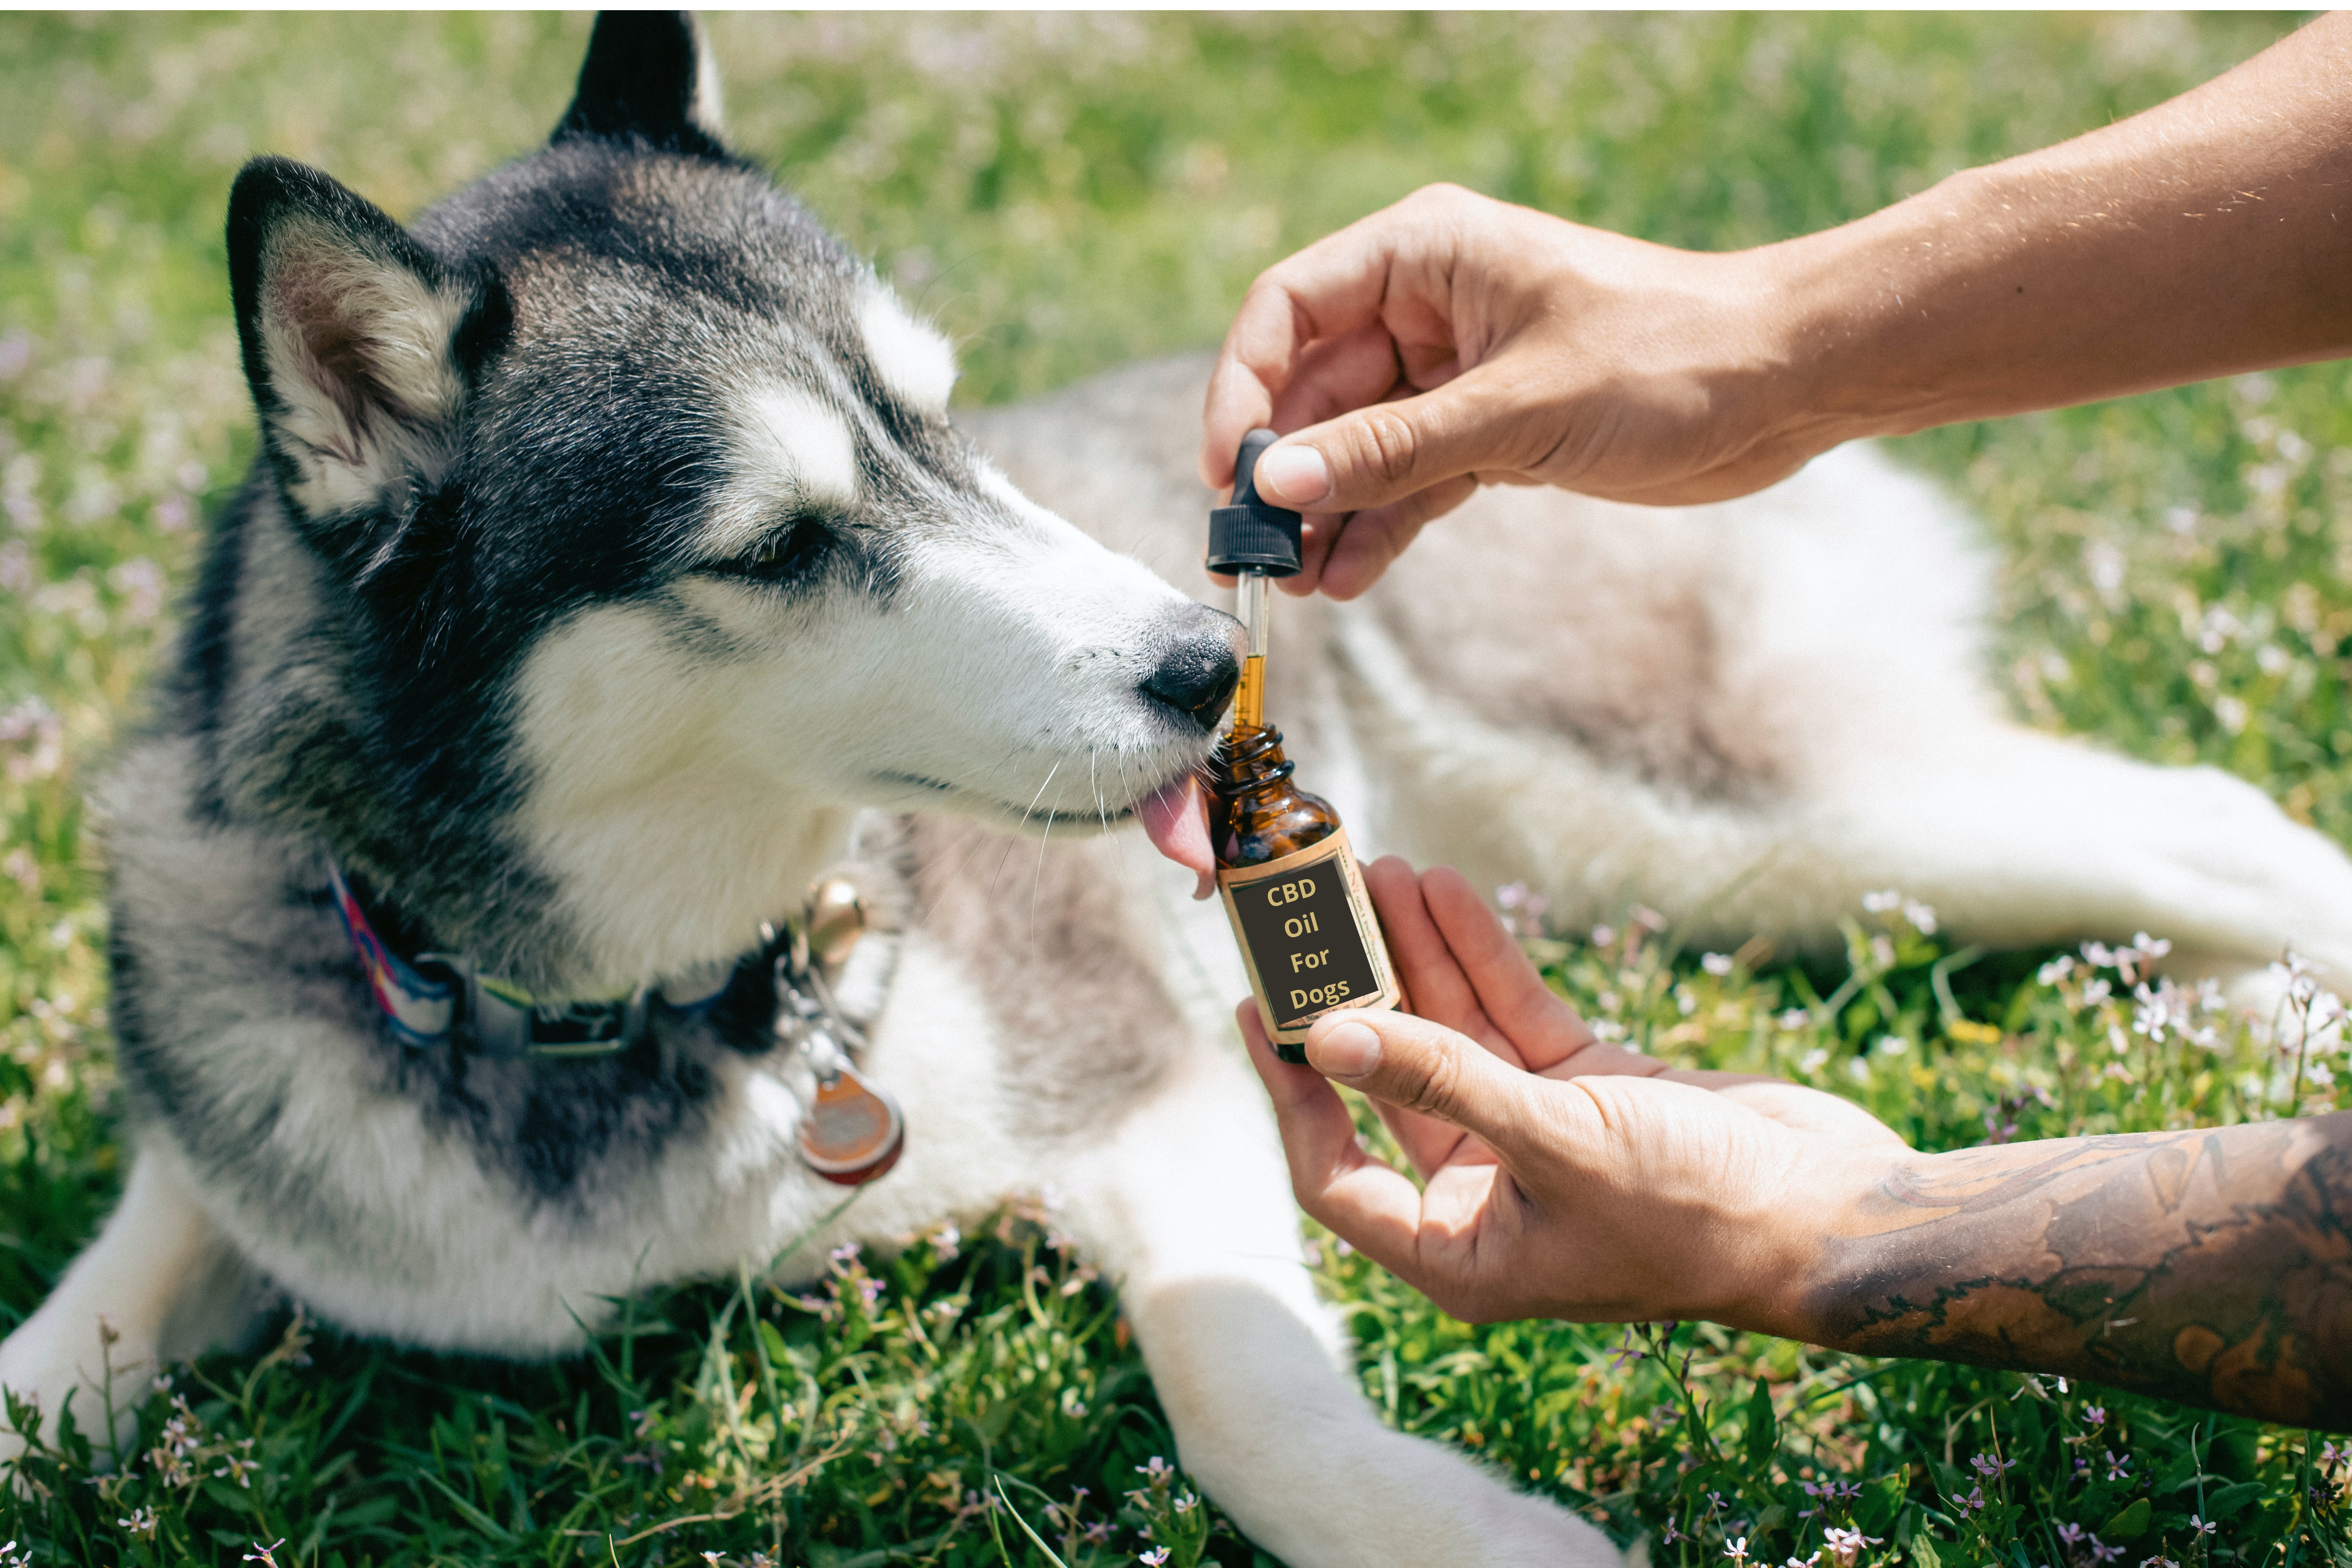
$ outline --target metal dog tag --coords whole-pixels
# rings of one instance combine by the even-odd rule
[[[845,1063],[830,1079],[820,1077],[813,1101],[804,1110],[796,1135],[803,1160],[823,1179],[842,1185],[858,1185],[884,1175],[894,1166],[904,1148],[904,1120],[898,1106],[888,1093],[868,1082]]]
[[[815,1079],[815,1089],[796,1127],[796,1144],[806,1165],[824,1180],[846,1186],[878,1179],[894,1166],[904,1148],[904,1114],[889,1092],[866,1079],[850,1063],[849,1049],[864,1041],[833,998],[824,971],[842,963],[865,929],[865,914],[853,886],[839,879],[813,887],[807,907],[775,963],[776,1036],[799,1052]]]

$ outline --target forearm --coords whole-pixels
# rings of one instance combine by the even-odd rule
[[[1802,1295],[1785,1305],[1786,1331],[1823,1345],[1877,1355],[1921,1356],[2067,1375],[2260,1418],[2339,1430],[2352,1428],[2352,1111],[2319,1118],[2187,1132],[2056,1141],[1919,1156],[1897,1162],[1830,1222]]]
[[[1751,254],[1769,277],[1787,345],[1790,419],[1809,427],[1806,446],[2051,407],[2260,368],[2352,353],[2352,17],[2325,17],[2221,78],[2142,114],[2052,148],[1961,174],[1858,223]]]

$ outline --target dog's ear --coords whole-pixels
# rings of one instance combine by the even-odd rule
[[[553,133],[554,142],[586,137],[638,140],[655,149],[712,158],[727,155],[719,142],[722,111],[720,85],[714,58],[700,24],[688,12],[607,11],[597,16],[573,102]]]
[[[443,266],[386,214],[319,171],[280,158],[260,158],[246,165],[231,190],[226,238],[233,294],[244,363],[270,458],[303,519],[320,526],[381,510],[394,485],[430,487],[456,451],[456,420],[473,377],[507,333],[511,311],[504,288],[489,270],[462,276]]]

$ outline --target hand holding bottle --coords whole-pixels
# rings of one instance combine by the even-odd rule
[[[1672,1070],[1654,1058],[1601,1043],[1554,994],[1459,873],[1439,868],[1419,877],[1393,857],[1376,863],[1366,875],[1414,1013],[1339,1013],[1318,1023],[1307,1039],[1311,1069],[1276,1060],[1250,1003],[1241,1008],[1242,1029],[1276,1109],[1298,1199],[1307,1211],[1455,1315],[1476,1321],[1535,1315],[1601,1321],[1697,1317],[1757,1328],[1786,1322],[1792,1304],[1780,1295],[1808,1272],[1819,1243],[1801,1227],[1832,1193],[1910,1152],[1893,1132],[1846,1101],[1769,1079]],[[1323,1075],[1370,1096],[1427,1184],[1423,1190],[1358,1146],[1350,1116]]]

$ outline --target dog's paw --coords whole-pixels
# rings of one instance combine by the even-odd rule
[[[21,1458],[34,1436],[52,1447],[59,1440],[68,1410],[76,1430],[89,1441],[101,1467],[136,1438],[138,1413],[158,1363],[153,1344],[135,1342],[97,1316],[79,1327],[44,1311],[25,1322],[0,1345],[0,1387],[6,1390],[5,1409],[0,1411],[0,1464]],[[19,1416],[28,1430],[18,1430]]]
[[[1187,1466],[1256,1543],[1273,1550],[1291,1568],[1423,1568],[1440,1563],[1454,1568],[1622,1568],[1625,1558],[1597,1529],[1546,1500],[1519,1492],[1462,1456],[1433,1443],[1350,1422],[1348,1428],[1318,1434],[1324,1451],[1286,1475],[1282,1467],[1264,1467],[1248,1477],[1214,1475],[1187,1456]]]

